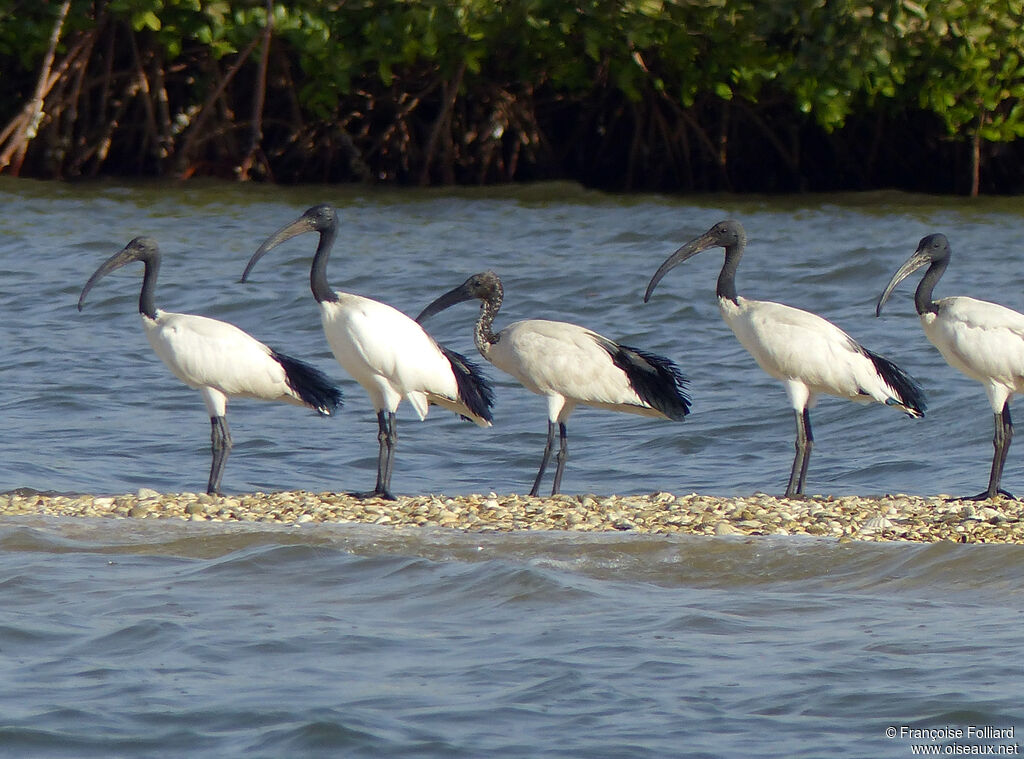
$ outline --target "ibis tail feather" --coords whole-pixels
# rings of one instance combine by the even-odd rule
[[[294,391],[305,404],[323,416],[330,416],[343,404],[342,392],[319,370],[304,362],[272,350],[272,356],[284,369],[288,386]]]
[[[610,340],[602,343],[617,367],[624,371],[632,388],[642,400],[665,415],[669,419],[677,421],[681,420],[690,412],[691,400],[686,390],[687,380],[677,365],[667,358],[638,348],[615,343]]]
[[[927,407],[924,391],[913,377],[889,360],[864,348],[865,354],[870,358],[879,374],[885,382],[894,392],[894,397],[887,403],[899,408],[912,417],[923,417]]]
[[[451,364],[458,388],[459,398],[471,412],[481,419],[489,423],[493,421],[492,408],[494,400],[493,389],[491,384],[478,365],[457,352],[439,344],[439,348]],[[474,421],[463,415],[463,419]]]

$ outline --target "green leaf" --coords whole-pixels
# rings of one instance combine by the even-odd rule
[[[160,30],[161,26],[161,21],[155,12],[151,10],[147,10],[133,15],[133,27],[137,32],[147,28],[154,31]]]

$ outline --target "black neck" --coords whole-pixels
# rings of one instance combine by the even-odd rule
[[[331,226],[319,232],[320,238],[316,253],[313,260],[310,275],[310,287],[315,299],[319,302],[336,302],[338,298],[337,294],[329,287],[326,275],[326,270],[329,257],[337,232],[336,224]]]
[[[160,264],[160,258],[159,253],[152,253],[141,259],[144,264],[144,274],[139,301],[139,312],[151,319],[156,319],[155,292],[156,285]]]
[[[474,341],[479,352],[486,357],[491,346],[499,341],[499,337],[492,330],[492,325],[501,306],[503,297],[500,289],[488,299],[481,302],[481,312],[474,329]]]
[[[740,260],[743,254],[743,244],[741,242],[725,248],[725,260],[717,281],[716,293],[719,298],[724,298],[738,304],[735,280],[736,274]]]
[[[938,306],[933,300],[933,290],[948,265],[948,257],[933,261],[922,278],[915,292],[915,306],[919,315],[930,312],[938,313]]]

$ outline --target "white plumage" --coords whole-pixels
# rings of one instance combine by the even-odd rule
[[[494,365],[513,376],[527,389],[546,398],[548,409],[548,436],[540,468],[530,494],[536,496],[553,448],[556,425],[561,437],[552,494],[558,493],[567,455],[567,420],[578,404],[652,417],[681,420],[690,409],[682,375],[672,362],[660,356],[619,344],[588,329],[567,322],[532,319],[514,322],[495,334],[491,326],[502,304],[503,290],[498,274],[488,271],[470,277],[464,283],[438,298],[424,309],[416,319],[420,321],[457,303],[472,299],[481,300],[481,312],[475,327],[475,343],[481,354]]]
[[[516,378],[526,389],[547,398],[549,419],[556,422],[565,422],[578,404],[650,417],[669,418],[665,413],[653,407],[639,396],[623,369],[615,365],[606,346],[614,342],[584,327],[566,322],[532,319],[511,323],[499,331],[497,338],[484,355],[495,366]]]
[[[202,316],[161,311],[155,307],[155,289],[161,256],[156,242],[149,238],[141,237],[133,240],[122,250],[103,263],[86,283],[79,300],[79,311],[83,307],[86,295],[102,277],[119,268],[135,261],[144,262],[145,269],[139,304],[143,328],[153,349],[177,378],[190,387],[200,391],[211,419],[212,464],[207,489],[208,493],[218,493],[225,463],[232,444],[226,421],[227,401],[229,397],[244,397],[285,402],[308,406],[323,415],[330,415],[341,404],[341,394],[321,373],[300,361],[278,353],[232,324]]]
[[[921,313],[920,318],[926,336],[952,367],[983,384],[993,411],[999,412],[1012,395],[1024,391],[1024,315],[1001,305],[968,297],[960,296],[943,298],[935,302],[937,311]]]
[[[914,271],[927,265],[928,269],[915,291],[915,303],[926,337],[939,351],[949,365],[982,384],[994,414],[994,455],[988,488],[972,499],[990,499],[1000,493],[1010,495],[998,487],[1013,434],[1009,405],[1014,394],[1024,391],[1024,315],[1001,305],[962,296],[932,300],[933,289],[948,265],[952,253],[947,238],[941,234],[933,234],[922,238],[915,252],[895,273],[879,299],[876,309],[877,316],[897,285]]]
[[[483,427],[491,426],[490,415],[474,409],[460,398],[458,385],[450,360],[435,341],[411,318],[389,305],[364,297],[338,292],[338,301],[324,301],[319,304],[324,332],[333,353],[340,364],[367,392],[375,409],[394,413],[403,399],[407,399],[421,421],[427,417],[429,404],[439,405],[465,417]]]
[[[785,495],[791,497],[803,494],[813,438],[808,410],[814,406],[819,395],[826,394],[862,402],[874,401],[897,408],[914,417],[924,416],[925,406],[923,394],[914,380],[889,360],[866,349],[834,324],[812,313],[774,302],[750,300],[737,296],[734,277],[746,243],[745,231],[739,221],[727,220],[717,224],[704,234],[681,247],[662,264],[649,283],[644,299],[648,301],[658,283],[669,270],[705,249],[719,246],[725,248],[725,261],[719,277],[716,290],[722,315],[740,342],[765,372],[783,383],[795,413],[797,428],[796,453]]]
[[[379,449],[377,481],[374,490],[363,495],[394,499],[390,487],[396,441],[395,412],[403,399],[408,399],[420,420],[426,418],[430,404],[440,405],[483,427],[491,425],[492,394],[489,384],[473,363],[437,343],[413,320],[389,305],[361,296],[334,291],[327,284],[326,265],[338,228],[337,214],[330,205],[319,205],[307,210],[301,217],[270,236],[252,256],[241,278],[244,283],[255,264],[266,252],[285,241],[305,232],[319,232],[320,239],[310,273],[311,290],[319,305],[324,333],[337,361],[366,390],[377,413]]]
[[[177,378],[190,387],[201,391],[211,416],[224,416],[228,397],[242,397],[289,402],[298,405],[307,405],[288,383],[285,371],[280,362],[274,359],[270,348],[232,324],[198,315],[173,313],[157,310],[155,319],[141,314],[144,331],[153,349]],[[328,414],[331,409],[318,409]]]
[[[818,395],[825,394],[861,402],[873,401],[891,405],[900,393],[883,376],[864,348],[838,327],[816,314],[775,302],[750,300],[738,296],[735,302],[726,298],[719,299],[720,310],[724,319],[745,349],[750,353],[765,372],[783,382],[795,411],[815,407]]]

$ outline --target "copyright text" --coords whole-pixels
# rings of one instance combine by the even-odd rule
[[[889,725],[883,732],[888,739],[900,739],[908,741],[927,741],[927,743],[913,743],[909,746],[911,755],[930,756],[999,756],[1020,755],[1020,744],[1016,742],[1015,726],[1003,727],[991,725],[968,725],[961,727],[950,726],[930,728],[918,728],[905,725]],[[1001,742],[980,744],[976,741],[1003,741]]]

